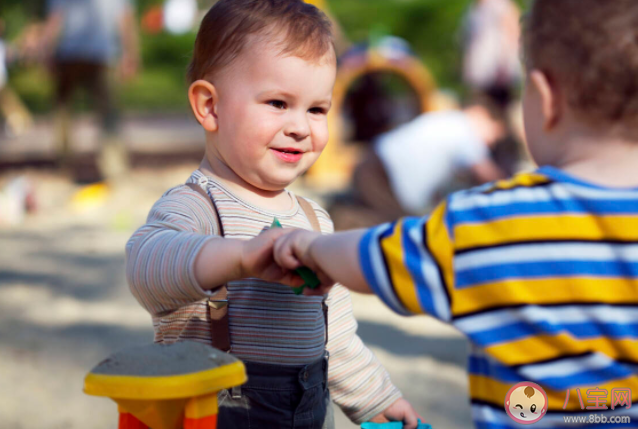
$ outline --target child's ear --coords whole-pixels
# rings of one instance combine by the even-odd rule
[[[206,80],[197,80],[190,85],[188,92],[188,96],[191,107],[196,118],[206,131],[215,132],[218,128],[218,121],[217,112],[218,96],[215,86]]]
[[[544,72],[537,70],[532,70],[529,77],[531,84],[537,92],[539,96],[544,121],[543,128],[548,131],[555,127],[559,121],[562,113],[561,108],[562,105],[560,99],[558,89],[556,86],[552,85],[548,76]]]

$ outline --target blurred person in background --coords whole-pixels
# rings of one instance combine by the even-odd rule
[[[378,137],[355,169],[353,177],[353,193],[347,203],[339,202],[329,210],[337,229],[345,229],[368,226],[389,221],[407,215],[423,215],[430,209],[432,203],[452,188],[459,175],[469,174],[475,183],[484,183],[504,178],[506,173],[491,159],[490,151],[506,134],[506,122],[501,109],[488,98],[478,98],[461,110],[456,110],[424,113],[412,121]]]
[[[463,35],[463,82],[475,93],[481,93],[491,97],[505,109],[510,103],[521,80],[521,69],[519,55],[520,23],[520,11],[517,5],[511,0],[474,0],[464,19],[462,31]]]
[[[5,87],[7,80],[7,70],[6,66],[7,62],[7,48],[3,38],[4,34],[4,22],[0,17],[0,91]]]
[[[85,89],[93,100],[94,106],[99,113],[103,132],[102,145],[98,158],[98,166],[103,176],[108,179],[118,177],[125,173],[128,167],[126,152],[122,142],[117,136],[118,127],[117,114],[109,75],[111,66],[119,59],[117,70],[119,79],[131,79],[136,75],[139,63],[139,43],[133,7],[128,0],[48,0],[48,17],[45,25],[43,46],[45,55],[52,59],[53,72],[56,83],[56,105],[58,117],[59,134],[58,138],[59,158],[62,165],[69,165],[71,153],[70,130],[70,101],[75,91],[80,88]]]
[[[393,103],[383,81],[384,76],[379,73],[367,73],[360,78],[349,92],[347,97],[344,102],[343,110],[350,119],[352,123],[352,140],[354,141],[368,144],[377,136],[390,130],[394,118],[396,114],[397,103]]]
[[[0,111],[6,123],[4,133],[10,137],[17,136],[23,133],[32,125],[33,121],[31,114],[14,91],[8,85],[8,64],[18,58],[18,51],[5,41],[4,36],[5,22],[0,17]]]
[[[513,175],[519,170],[523,156],[523,138],[521,107],[517,94],[522,78],[519,43],[521,31],[520,24],[520,11],[514,0],[473,0],[463,22],[463,81],[473,96],[487,96],[502,109],[507,117],[510,128],[508,135],[491,150],[493,159],[509,175]]]

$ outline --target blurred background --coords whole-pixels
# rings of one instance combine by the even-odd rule
[[[203,132],[189,112],[185,75],[199,22],[214,0],[1,0],[0,7],[0,314],[0,426],[8,428],[116,428],[116,406],[108,401],[82,395],[83,376],[99,361],[120,348],[152,341],[151,319],[128,292],[124,272],[124,244],[136,228],[142,225],[152,204],[169,188],[184,182],[198,165],[203,153]],[[330,118],[330,144],[318,162],[292,189],[328,207],[338,229],[367,226],[405,215],[426,215],[437,200],[454,190],[501,178],[531,166],[525,155],[520,111],[521,73],[518,48],[520,14],[525,10],[521,0],[312,0],[331,16],[337,30],[338,76]],[[427,317],[400,319],[371,297],[354,296],[360,335],[382,361],[406,396],[435,428],[466,428],[471,426],[465,371],[467,342],[452,330]],[[354,427],[339,413],[337,428]]]

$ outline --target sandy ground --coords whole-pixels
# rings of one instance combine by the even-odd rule
[[[72,201],[79,187],[60,176],[41,172],[25,172],[35,186],[38,210],[20,225],[0,226],[0,427],[8,429],[28,428],[43,429],[99,429],[116,427],[116,406],[107,399],[86,396],[82,392],[83,377],[96,363],[118,349],[153,341],[150,318],[129,293],[124,276],[124,245],[131,233],[142,224],[151,205],[169,187],[184,181],[196,165],[187,165],[163,170],[141,170],[134,172],[129,186],[112,188],[103,204],[79,206]],[[373,297],[354,296],[355,314],[359,322],[359,334],[389,370],[394,381],[423,416],[437,429],[471,428],[465,371],[467,342],[451,329],[425,317],[407,319],[394,315]],[[337,416],[337,428],[356,428],[339,412]],[[10,178],[4,174],[0,179],[0,186]]]

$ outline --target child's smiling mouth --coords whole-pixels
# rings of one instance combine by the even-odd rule
[[[289,163],[295,163],[301,160],[304,153],[303,151],[293,148],[270,148],[276,156],[282,160]]]

